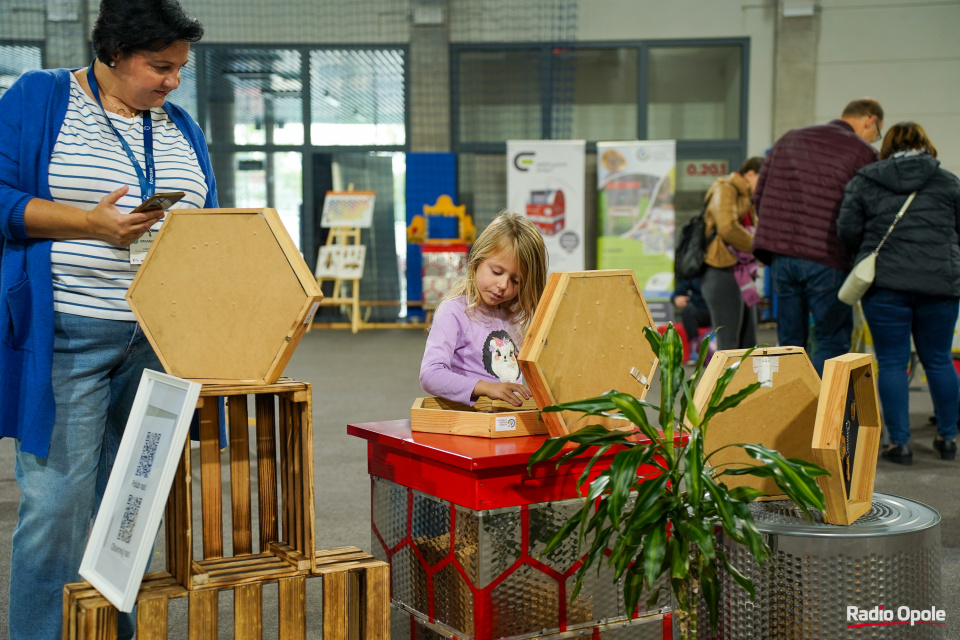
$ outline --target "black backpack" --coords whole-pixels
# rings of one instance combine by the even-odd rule
[[[701,212],[683,225],[677,238],[675,249],[675,278],[680,279],[692,279],[701,277],[705,269],[704,258],[706,249],[715,236],[715,232],[708,238],[706,237],[704,216],[707,204],[703,205]]]

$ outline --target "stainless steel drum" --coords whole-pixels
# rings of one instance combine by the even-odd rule
[[[755,583],[757,594],[754,600],[731,579],[725,576],[721,591],[720,618],[717,637],[727,640],[873,638],[942,638],[944,633],[941,587],[941,554],[940,515],[933,509],[916,501],[875,493],[871,510],[850,526],[833,526],[817,518],[812,522],[789,501],[757,502],[750,506],[758,528],[773,551],[773,558],[760,568],[747,549],[725,538],[721,543],[732,563]],[[706,611],[701,607],[699,638],[711,637]]]

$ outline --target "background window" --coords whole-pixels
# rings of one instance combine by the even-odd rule
[[[741,46],[706,46],[702,47],[651,47],[649,51],[649,96],[647,130],[647,139],[709,140],[720,139],[735,139],[740,137],[742,71]]]
[[[593,141],[635,139],[637,135],[637,103],[638,99],[639,53],[638,48],[581,48],[570,51],[558,51],[553,54],[552,91],[554,102],[552,108],[551,139],[582,139]]]
[[[4,93],[24,71],[42,68],[42,49],[38,46],[0,45],[0,96]]]
[[[311,138],[315,146],[348,146],[400,146],[406,143],[404,72],[405,55],[402,50],[382,50],[319,50],[310,52],[311,114]]]
[[[542,97],[541,50],[508,50],[504,51],[461,51],[458,60],[459,86],[459,141],[464,143],[479,142],[504,142],[509,139],[540,139],[542,135]]]

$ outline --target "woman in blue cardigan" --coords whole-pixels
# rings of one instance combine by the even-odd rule
[[[17,439],[16,477],[22,494],[12,548],[9,620],[10,638],[55,640],[61,636],[62,586],[77,579],[88,529],[101,498],[143,369],[163,370],[123,298],[136,272],[139,252],[129,247],[162,219],[163,211],[132,212],[153,192],[182,191],[185,195],[177,206],[216,208],[216,187],[202,131],[183,110],[165,100],[177,87],[192,44],[202,38],[203,26],[183,11],[177,0],[102,0],[92,37],[97,57],[88,68],[27,72],[0,99],[0,435]],[[132,620],[121,615],[120,638],[132,636]]]

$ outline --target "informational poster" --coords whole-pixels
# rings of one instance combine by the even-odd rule
[[[633,269],[649,303],[669,299],[673,284],[673,262],[675,222],[674,199],[676,184],[676,144],[674,140],[651,141],[598,142],[597,146],[598,162],[598,259],[598,269]]]
[[[577,271],[585,269],[584,236],[584,210],[585,140],[551,141],[507,141],[507,209],[524,214],[541,230],[549,257],[550,272]]]

